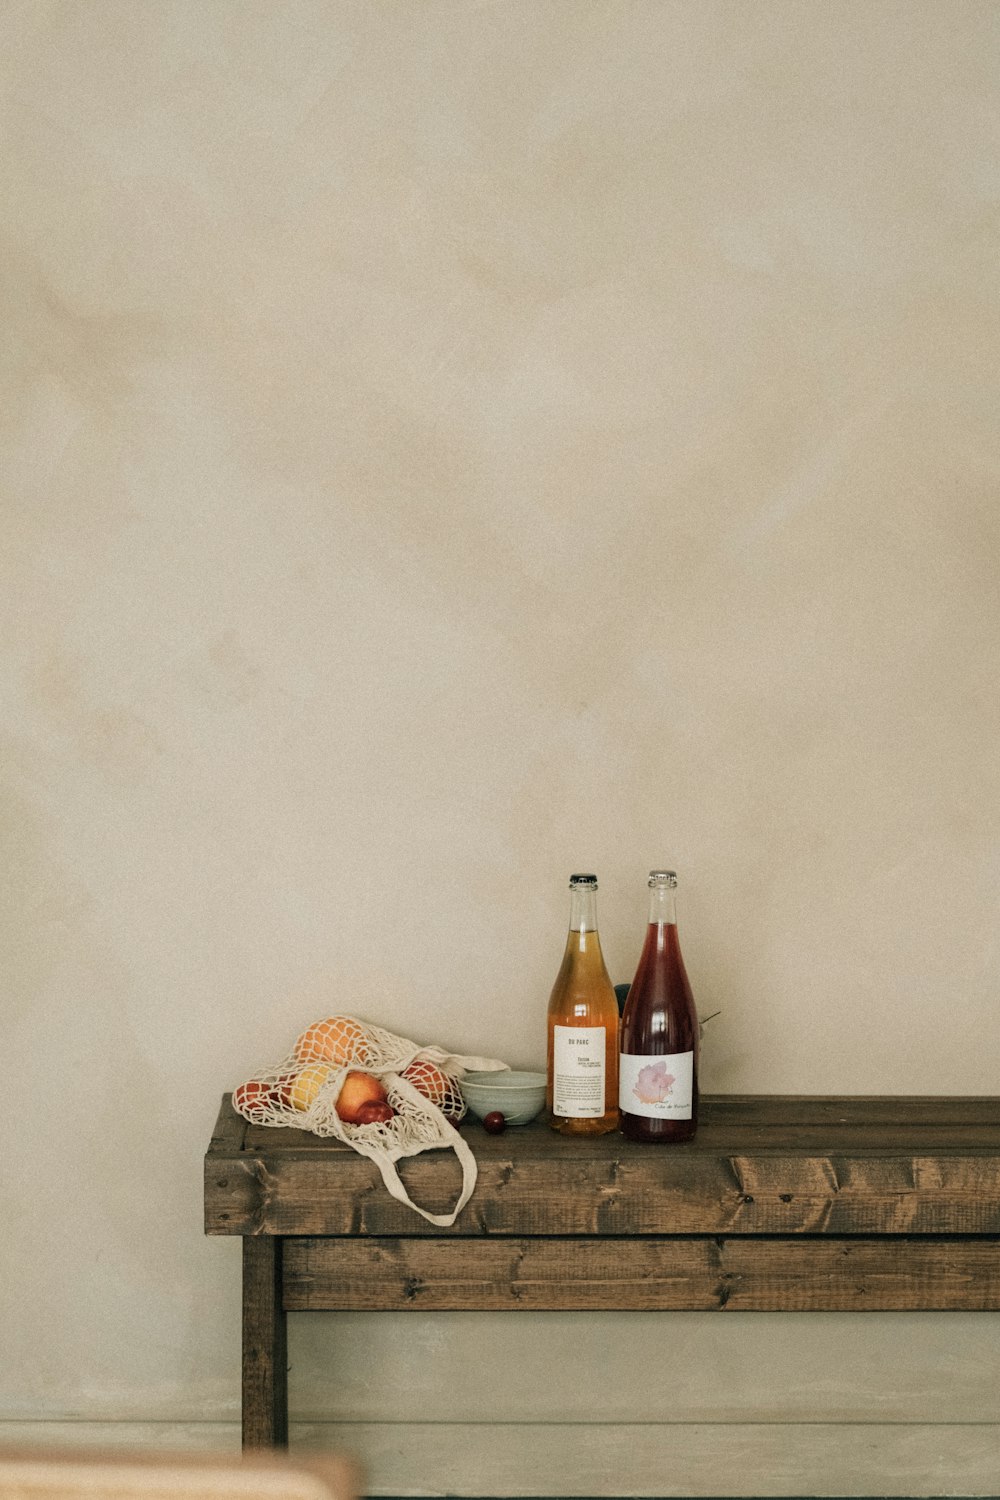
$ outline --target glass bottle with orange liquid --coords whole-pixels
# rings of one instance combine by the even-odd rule
[[[550,997],[548,1011],[547,1101],[552,1129],[568,1135],[598,1135],[613,1131],[618,1123],[618,1034],[619,1016],[617,999],[605,965],[597,929],[596,910],[597,876],[576,874],[570,878],[571,904],[569,931],[563,960]]]
[[[644,946],[627,996],[621,1022],[620,1089],[620,1129],[627,1138],[643,1142],[678,1143],[692,1139],[697,1128],[699,1023],[678,940],[675,904],[676,873],[670,871],[652,871],[649,876],[650,899],[649,918]]]

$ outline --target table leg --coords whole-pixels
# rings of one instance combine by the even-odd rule
[[[282,1284],[282,1240],[278,1237],[267,1235],[248,1235],[243,1238],[242,1434],[244,1449],[288,1447],[287,1350],[286,1315],[283,1305]]]

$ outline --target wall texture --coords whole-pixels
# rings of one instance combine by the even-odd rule
[[[717,1091],[997,1092],[997,445],[998,6],[969,0],[717,0],[4,0],[0,10],[2,574],[4,1053],[8,1082],[0,1432],[231,1444],[238,1410],[238,1246],[201,1238],[200,1161],[222,1090],[283,1052],[305,1022],[343,1008],[414,1036],[531,1065],[542,1057],[544,1006],[564,941],[570,870],[595,867],[612,977],[629,978],[645,920],[645,871],[667,860],[679,869],[682,939],[702,1013],[713,1010],[703,1081]],[[987,1317],[432,1317],[292,1320],[296,1431],[358,1450],[380,1494],[934,1494],[991,1491],[998,1465],[996,1325]],[[566,1386],[550,1372],[567,1359],[594,1375]]]

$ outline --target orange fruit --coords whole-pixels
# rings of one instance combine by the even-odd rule
[[[306,1063],[325,1062],[339,1067],[366,1060],[369,1047],[369,1037],[365,1028],[359,1023],[348,1017],[335,1016],[310,1025],[297,1039],[294,1050],[295,1060]]]
[[[415,1059],[400,1074],[449,1118],[460,1118],[464,1111],[464,1104],[458,1086],[455,1081],[430,1062],[422,1059]]]

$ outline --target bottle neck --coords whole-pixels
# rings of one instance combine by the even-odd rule
[[[675,888],[670,885],[657,883],[650,887],[649,912],[649,924],[658,926],[667,925],[676,926],[676,911]]]
[[[596,889],[581,887],[572,887],[571,892],[571,906],[569,928],[570,933],[597,933],[596,897]]]

